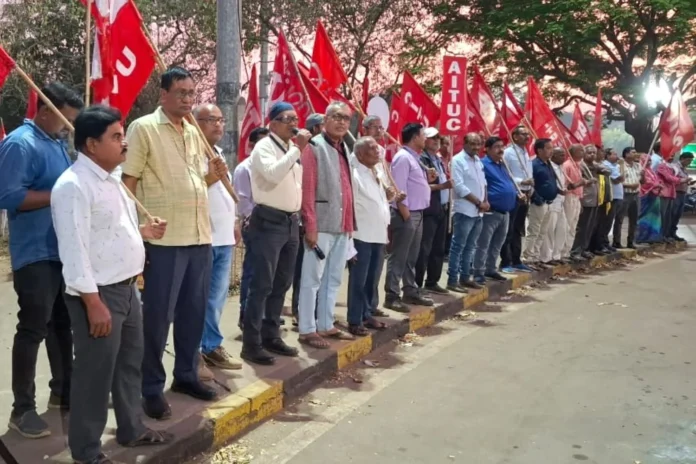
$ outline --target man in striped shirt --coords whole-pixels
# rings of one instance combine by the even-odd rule
[[[640,186],[640,167],[637,161],[637,154],[634,147],[625,147],[622,153],[623,163],[623,168],[625,175],[623,183],[624,191],[624,199],[620,209],[617,211],[613,229],[613,246],[619,249],[623,248],[621,242],[621,235],[624,218],[628,216],[628,225],[627,248],[635,248],[634,241],[635,233],[638,219],[639,205],[639,200],[638,193]]]

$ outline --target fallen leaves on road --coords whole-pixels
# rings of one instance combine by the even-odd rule
[[[411,332],[406,334],[398,340],[400,345],[401,346],[405,347],[409,347],[413,346],[414,342],[415,342],[423,338],[414,332]]]
[[[529,294],[533,289],[533,287],[529,285],[525,285],[517,289],[508,290],[506,295],[512,295],[525,296]]]
[[[554,281],[567,281],[568,279],[568,278],[557,275],[555,275],[550,278],[550,279]]]
[[[455,321],[464,321],[468,322],[474,319],[478,316],[476,312],[472,311],[465,311],[461,313],[459,313],[454,315],[451,319]]]
[[[317,406],[323,405],[326,403],[322,403],[324,402],[317,400],[313,399],[309,401],[309,404]]]
[[[364,360],[363,363],[368,366],[374,368],[379,367],[380,363],[376,361],[368,360]]]
[[[210,464],[247,464],[251,463],[253,456],[249,453],[249,449],[245,446],[241,444],[232,444],[221,449],[214,455],[210,461]]]

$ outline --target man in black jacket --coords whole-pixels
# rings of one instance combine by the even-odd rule
[[[427,168],[436,172],[437,176],[430,182],[431,194],[429,207],[424,211],[423,233],[418,260],[416,266],[416,284],[427,291],[434,293],[445,294],[450,293],[439,285],[445,256],[449,211],[449,191],[452,187],[450,179],[448,180],[444,163],[439,154],[441,140],[438,130],[434,128],[425,128],[426,143],[424,152],[421,156],[421,164]]]

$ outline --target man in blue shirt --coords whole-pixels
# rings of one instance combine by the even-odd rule
[[[28,438],[39,438],[49,435],[48,425],[37,415],[35,397],[35,373],[39,347],[45,338],[51,371],[49,408],[69,409],[70,381],[72,366],[72,336],[69,316],[63,299],[64,285],[55,232],[53,228],[50,206],[51,189],[58,178],[71,164],[62,135],[66,129],[61,119],[39,99],[35,120],[27,120],[0,144],[0,208],[8,211],[10,239],[10,252],[14,284],[19,306],[17,331],[14,340],[12,359],[12,383],[14,402],[9,427]],[[45,87],[42,91],[69,121],[73,121],[84,104],[75,91],[60,83],[54,82]]]
[[[546,137],[536,141],[534,147],[537,156],[532,163],[535,189],[532,195],[529,210],[529,222],[527,232],[527,239],[524,256],[529,264],[539,263],[541,246],[544,238],[548,232],[550,221],[550,206],[558,194],[558,188],[556,176],[550,161],[553,151],[552,141]]]
[[[478,284],[485,284],[487,278],[499,281],[507,281],[496,269],[496,262],[507,235],[510,213],[517,206],[518,196],[514,181],[507,169],[503,161],[504,147],[503,140],[498,137],[491,137],[486,140],[485,145],[487,156],[482,160],[487,187],[487,196],[490,207],[489,211],[484,213],[482,221],[482,229],[478,239],[473,265],[474,279]]]
[[[418,260],[416,266],[416,284],[421,288],[433,293],[448,294],[449,292],[438,284],[442,275],[445,256],[445,250],[449,211],[449,197],[452,183],[447,177],[443,161],[439,154],[441,140],[438,130],[434,128],[425,128],[426,141],[424,151],[421,157],[421,162],[425,167],[436,170],[437,176],[429,183],[431,192],[429,205],[423,213],[423,233]]]

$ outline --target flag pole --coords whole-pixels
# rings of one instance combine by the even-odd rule
[[[211,160],[215,158],[221,158],[209,143],[204,135],[200,126],[195,118],[189,114],[186,118],[187,122],[193,125],[197,131],[199,137],[203,142],[207,158]],[[155,56],[158,67],[161,72],[165,72],[167,68],[162,56],[155,44],[149,31],[141,19],[141,28],[145,35]],[[220,180],[225,188],[232,198],[235,203],[239,203],[239,198],[234,190],[232,185],[228,177],[223,177]]]
[[[86,76],[85,99],[85,104],[90,105],[91,77],[91,18],[92,0],[87,0],[86,17],[85,21],[86,23],[85,50],[85,66]]]
[[[44,103],[61,121],[70,131],[74,133],[74,127],[72,124],[48,98],[26,73],[15,63],[15,69],[26,83],[35,91],[37,95]],[[124,189],[131,200],[133,200],[137,208],[147,219],[150,223],[154,222],[154,218],[140,202],[130,190],[124,186]]]

